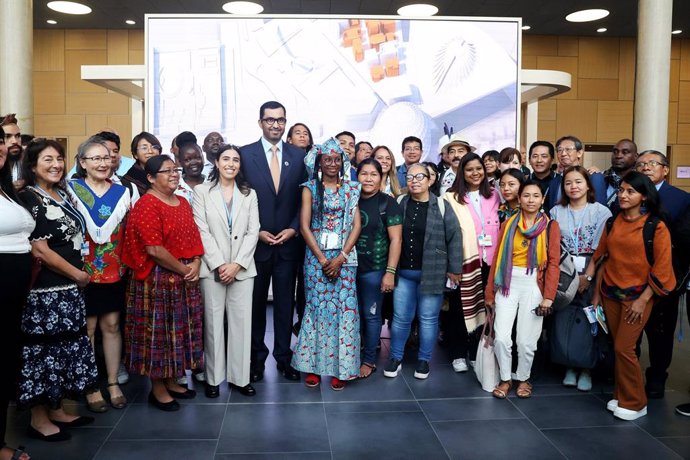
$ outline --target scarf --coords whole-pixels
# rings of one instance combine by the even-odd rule
[[[528,241],[527,274],[531,274],[536,269],[541,269],[545,266],[547,259],[547,251],[546,230],[549,218],[542,212],[538,213],[532,226],[527,229],[523,228],[524,223],[521,210],[506,222],[504,233],[498,249],[494,281],[496,287],[504,296],[508,297],[513,265],[513,248],[516,232],[519,232]]]

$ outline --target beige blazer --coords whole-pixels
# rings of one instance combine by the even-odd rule
[[[194,188],[193,209],[195,222],[199,228],[204,249],[200,273],[201,278],[213,277],[213,271],[225,263],[238,263],[242,268],[236,276],[237,281],[257,276],[254,258],[254,254],[257,244],[260,227],[257,194],[252,189],[247,197],[236,189],[233,195],[235,209],[231,235],[228,226],[226,208],[219,184],[206,183],[198,185]]]

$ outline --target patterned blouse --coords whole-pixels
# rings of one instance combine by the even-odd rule
[[[551,218],[558,221],[561,231],[562,239],[570,254],[577,255],[593,254],[597,247],[605,226],[607,219],[612,216],[611,211],[603,205],[595,202],[596,203],[588,203],[586,207],[577,210],[559,205],[552,208],[550,212]]]

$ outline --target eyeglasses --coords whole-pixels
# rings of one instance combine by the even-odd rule
[[[635,163],[635,167],[638,171],[639,170],[643,169],[648,166],[652,168],[656,168],[658,166],[668,166],[668,164],[663,162],[660,162],[655,160],[651,160],[647,162],[641,162],[639,161]]]
[[[420,149],[422,148],[414,146],[416,147],[405,147],[403,151],[404,152],[418,152],[422,150]]]
[[[96,156],[94,157],[85,157],[82,159],[91,161],[95,164],[104,163],[108,163],[113,159],[109,156],[99,157],[101,156]]]
[[[263,122],[270,126],[274,125],[276,122],[279,126],[283,126],[285,125],[287,121],[285,117],[278,118],[274,118],[271,117],[262,119]]]
[[[570,153],[578,150],[574,147],[563,147],[557,149],[557,153],[559,153],[559,154],[564,152],[566,153]]]
[[[166,174],[164,175],[180,174],[183,172],[182,168],[168,168],[170,169],[165,169],[157,171],[157,173]]]
[[[161,146],[159,145],[144,145],[137,147],[137,150],[141,152],[147,152],[152,150],[156,150],[161,151]]]
[[[415,180],[419,182],[426,178],[429,178],[429,174],[419,173],[418,174],[412,175],[406,175],[405,177],[407,182],[411,182]]]
[[[337,157],[323,156],[321,160],[323,164],[328,165],[341,164],[342,162],[342,158],[338,156]]]

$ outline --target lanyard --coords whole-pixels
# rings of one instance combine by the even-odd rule
[[[54,202],[56,204],[62,209],[73,217],[75,221],[80,226],[82,235],[86,234],[86,224],[84,219],[82,215],[76,210],[74,208],[65,194],[61,191],[57,190],[58,195],[62,198],[62,203],[57,201],[47,192],[39,186],[35,184],[34,188],[39,191],[40,194]]]
[[[226,217],[230,234],[232,234],[232,213],[233,199],[231,198],[230,202],[225,202]]]
[[[571,225],[570,226],[571,237],[573,241],[574,251],[574,255],[577,256],[580,254],[579,247],[579,236],[581,231],[581,227],[584,221],[586,213],[589,203],[587,203],[582,213],[579,223],[576,223],[575,214],[568,203],[567,207]]]

